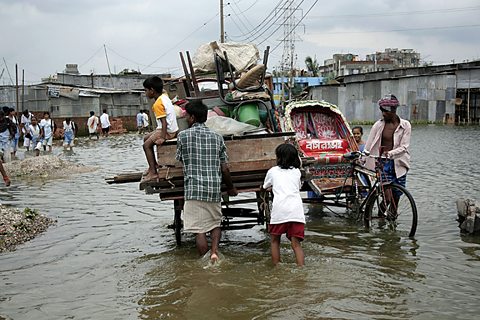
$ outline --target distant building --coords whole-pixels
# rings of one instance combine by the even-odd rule
[[[420,62],[420,54],[411,49],[386,48],[384,52],[378,52],[367,55],[366,60],[360,60],[357,55],[351,53],[343,54],[334,54],[332,58],[324,61],[324,66],[320,66],[320,74],[327,79],[333,79],[337,77],[366,73],[370,72],[383,71],[402,68],[418,67]]]
[[[393,69],[419,67],[420,63],[420,53],[415,52],[413,49],[386,48],[384,52],[377,52],[366,56],[366,60],[371,62],[390,61],[393,65]],[[380,70],[372,70],[375,71],[382,71]]]
[[[391,70],[349,75],[339,77],[330,84],[313,87],[309,91],[308,98],[327,101],[338,106],[348,121],[361,122],[371,122],[383,117],[376,102],[385,95],[391,93],[396,95],[402,105],[396,111],[401,117],[416,122],[473,123],[480,124],[480,60],[466,63],[393,69]]]

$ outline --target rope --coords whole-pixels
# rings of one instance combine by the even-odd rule
[[[167,167],[166,175],[165,176],[165,180],[170,184],[172,189],[175,188],[175,184],[171,182],[171,178],[173,177],[169,177],[170,169],[170,167]]]

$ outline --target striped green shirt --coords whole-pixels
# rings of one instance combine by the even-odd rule
[[[185,200],[195,200],[211,202],[221,202],[221,185],[222,179],[221,168],[221,164],[227,162],[227,158],[226,147],[222,136],[209,129],[204,123],[194,123],[191,128],[182,131],[178,134],[177,141],[176,159],[183,162],[184,184],[184,196]]]

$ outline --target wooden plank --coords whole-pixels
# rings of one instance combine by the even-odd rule
[[[161,200],[163,201],[174,200],[182,200],[185,198],[184,197],[183,193],[179,194],[168,194],[160,193],[159,195]],[[247,188],[249,187],[241,188],[237,188],[237,192],[238,190],[239,194],[241,193],[247,193],[260,191],[258,185],[257,187],[253,187]],[[223,196],[224,195],[228,194],[226,192],[222,192]]]
[[[254,136],[250,136],[249,138],[238,139],[234,138],[231,139],[225,138],[225,142],[230,163],[248,161],[271,160],[276,160],[275,149],[279,144],[285,143],[285,137],[282,135],[259,135],[258,137]],[[160,165],[176,167],[181,166],[181,163],[175,160],[176,148],[176,142],[170,142],[165,144],[164,144],[159,148],[157,148],[157,158]]]
[[[111,177],[105,179],[108,184],[116,184],[125,183],[136,182],[140,181],[142,176],[142,172],[136,172],[134,173],[126,173]]]

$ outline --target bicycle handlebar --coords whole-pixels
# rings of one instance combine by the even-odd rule
[[[356,160],[361,158],[370,157],[376,159],[385,160],[389,160],[389,158],[387,157],[382,155],[378,156],[371,155],[369,151],[365,150],[363,152],[359,151],[354,151],[346,153],[342,156],[346,159],[351,161]]]

